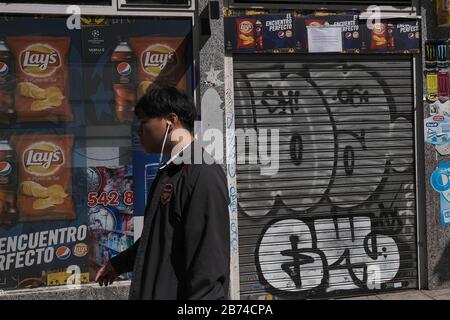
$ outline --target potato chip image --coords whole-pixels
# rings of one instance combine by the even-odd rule
[[[243,34],[241,34],[240,33],[239,38],[245,42],[252,42],[256,41],[253,39],[255,38],[251,36],[247,36]]]
[[[22,192],[22,194],[29,196],[40,198],[46,198],[49,196],[48,189],[40,184],[33,181],[25,181],[21,183],[20,188]]]
[[[63,204],[65,200],[64,197],[63,197],[59,195],[55,195],[53,196],[52,196],[48,198],[50,202],[54,205],[58,205]]]
[[[47,198],[43,199],[38,199],[33,202],[33,206],[32,204],[33,209],[40,210],[49,208],[54,206],[53,202],[52,202],[51,198]]]
[[[53,86],[48,88],[45,91],[47,99],[45,99],[49,101],[50,105],[55,106],[60,106],[62,103],[63,99],[65,99],[65,97],[61,91],[58,87]]]
[[[43,89],[31,82],[25,81],[27,82],[22,82],[18,83],[17,87],[20,94],[25,97],[36,99],[45,99],[46,97],[45,90]]]
[[[141,81],[138,87],[137,94],[138,99],[144,95],[147,91],[147,90],[150,86],[153,83],[150,81]]]
[[[61,98],[57,96],[53,96],[53,97],[48,98],[45,100],[43,101],[46,101],[50,106],[55,107],[61,106],[62,102],[62,100]]]
[[[42,89],[38,87],[31,87],[30,92],[30,97],[34,99],[45,99],[45,90]]]
[[[31,110],[34,111],[40,111],[52,108],[53,107],[50,102],[51,101],[45,100],[35,100],[31,105]]]
[[[61,185],[57,184],[55,184],[48,187],[48,189],[49,195],[54,194],[61,193],[65,193],[64,189]]]
[[[49,187],[48,188],[48,193],[49,197],[59,197],[64,198],[68,196],[64,189],[61,185],[56,184]]]
[[[63,95],[61,91],[58,87],[54,86],[52,86],[45,89],[45,94],[46,98],[49,98],[54,96],[63,97]]]

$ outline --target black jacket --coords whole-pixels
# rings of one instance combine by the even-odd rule
[[[222,168],[217,164],[177,164],[171,162],[159,170],[149,194],[144,220],[144,225],[141,237],[133,246],[110,260],[117,273],[134,271],[130,291],[129,299],[228,299],[230,246],[228,205],[229,201],[226,178]],[[193,150],[193,143],[186,151]],[[211,163],[211,157],[207,163]]]

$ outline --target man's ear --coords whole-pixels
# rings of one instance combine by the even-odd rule
[[[173,112],[168,115],[168,123],[169,123],[173,126],[180,124],[179,123],[179,117]]]

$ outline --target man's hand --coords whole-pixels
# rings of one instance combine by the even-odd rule
[[[105,285],[106,286],[113,283],[117,277],[118,275],[117,273],[110,262],[109,261],[101,268],[100,268],[96,275],[95,280],[101,286]]]

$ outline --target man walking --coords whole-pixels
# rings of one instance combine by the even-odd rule
[[[196,110],[194,105],[187,95],[172,87],[153,87],[140,99],[135,108],[135,112],[140,122],[139,136],[144,149],[148,152],[166,154],[170,159],[161,166],[149,193],[144,220],[144,225],[141,237],[134,245],[113,258],[97,272],[96,281],[101,285],[111,284],[119,274],[134,271],[130,292],[130,299],[228,299],[230,246],[228,207],[229,201],[225,174],[219,164],[212,164],[212,158],[195,143],[193,133]],[[201,163],[197,164],[193,160],[201,158]],[[196,152],[200,152],[202,157],[195,157]]]

